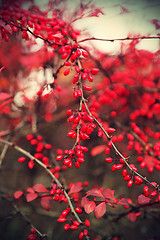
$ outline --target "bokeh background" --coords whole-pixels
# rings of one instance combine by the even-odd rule
[[[159,33],[160,27],[160,20],[159,16],[160,10],[160,3],[158,0],[150,1],[133,1],[102,1],[93,1],[93,3],[103,11],[104,15],[100,14],[98,18],[94,17],[81,19],[74,23],[75,28],[82,30],[84,35],[87,31],[93,37],[109,39],[121,38],[125,38],[130,34],[134,35],[143,34],[154,36]],[[112,189],[116,189],[116,196],[122,196],[124,192],[126,196],[136,199],[138,192],[137,187],[128,190],[124,184],[122,178],[118,172],[112,173],[110,168],[104,168],[104,161],[105,155],[102,153],[94,157],[88,152],[86,156],[86,160],[82,167],[78,170],[74,169],[63,173],[67,183],[79,181],[89,181],[91,186],[95,183],[103,187],[108,187]],[[36,166],[30,171],[27,167],[27,163],[21,164],[17,164],[17,158],[22,156],[15,151],[9,149],[0,169],[0,191],[8,194],[12,194],[18,190],[23,190],[37,183],[44,184],[46,187],[51,185],[49,177],[45,175],[43,170]],[[123,240],[156,240],[160,239],[159,218],[145,218],[138,220],[133,224],[125,218],[122,221],[111,224],[109,215],[105,220],[101,219],[97,220],[91,213],[91,223],[95,232],[97,228],[100,234],[104,236],[102,240],[107,240],[111,239],[115,236],[119,236]],[[57,222],[58,214],[65,208],[57,203],[53,203],[51,211],[48,212],[41,208],[40,203],[37,201],[22,204],[21,198],[16,203],[21,210],[35,225],[42,232],[47,233],[50,240],[68,239],[73,240],[77,239],[77,234],[70,231],[64,233],[63,224]],[[0,239],[5,240],[26,240],[29,226],[15,210],[11,204],[2,198],[0,202]],[[73,146],[73,142],[65,140],[67,133],[70,129],[70,124],[66,123],[67,118],[65,114],[66,110],[70,107],[76,107],[75,103],[71,105],[64,104],[63,111],[56,112],[56,116],[51,123],[39,123],[39,133],[44,137],[46,141],[53,144],[53,153],[57,148],[68,149]],[[119,54],[121,45],[119,41],[112,42],[92,41],[92,46],[110,55],[114,55]],[[25,136],[30,132],[30,128],[26,127],[23,131],[16,135],[14,139],[17,144],[30,151],[30,146]],[[154,52],[159,49],[159,40],[142,40],[136,47],[140,49],[146,49]],[[92,141],[87,141],[87,146],[91,149],[94,145],[102,144],[102,141],[97,137],[97,133],[92,133]],[[66,1],[69,10],[71,11],[77,8],[78,0],[74,1]],[[36,0],[35,3],[43,9],[45,8],[47,1],[42,1]],[[7,126],[5,118],[1,118],[0,127],[3,131],[3,126]],[[125,149],[125,142],[122,143],[122,149]],[[158,175],[154,177],[158,181],[159,177]],[[117,211],[107,209],[113,213]],[[42,42],[38,42],[40,48]],[[90,45],[88,41],[85,45]],[[124,210],[120,208],[118,211]],[[152,178],[153,174],[149,176]]]

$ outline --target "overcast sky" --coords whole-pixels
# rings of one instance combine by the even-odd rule
[[[93,37],[102,38],[108,38],[110,39],[127,37],[128,33],[145,34],[149,33],[153,36],[156,36],[157,33],[160,33],[160,29],[156,29],[155,25],[150,20],[156,19],[160,20],[160,0],[93,0],[93,1],[97,7],[101,8],[105,15],[101,15],[97,18],[95,17],[82,19],[77,21],[76,26],[80,29],[87,29]],[[106,42],[94,41],[97,47],[104,51],[111,53],[115,53],[119,50],[120,42]],[[159,46],[159,40],[143,40],[138,47],[140,48],[144,48],[149,50],[154,51],[158,50]],[[74,8],[79,1],[80,0],[68,0],[68,5],[70,10]],[[34,0],[39,5],[44,6],[47,0]],[[121,14],[121,6],[125,8],[130,12]]]

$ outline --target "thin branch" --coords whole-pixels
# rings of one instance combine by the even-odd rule
[[[19,152],[20,152],[29,158],[33,160],[41,166],[51,177],[61,189],[63,189],[64,194],[67,199],[69,205],[72,213],[73,213],[78,222],[81,224],[83,223],[81,219],[79,217],[74,208],[70,198],[60,181],[58,180],[46,165],[32,155],[28,152],[15,144],[6,140],[4,140],[0,139],[0,141],[1,143],[6,144],[11,147],[12,147]],[[89,240],[88,236],[85,236],[87,240]]]
[[[131,206],[131,209],[125,212],[119,214],[114,220],[114,221],[118,221],[123,217],[124,217],[130,213],[133,212],[135,212],[144,208],[155,205],[160,204],[160,202],[156,201],[155,202],[145,203],[146,204],[141,204],[138,206]]]
[[[112,39],[97,38],[93,37],[87,38],[79,41],[76,43],[80,43],[88,41],[94,41],[92,40],[97,41],[103,41],[110,42],[119,41],[134,40],[138,40],[143,39],[141,40],[146,39],[146,40],[155,39],[160,39],[160,36],[152,36],[148,37],[142,36],[140,37],[131,37]]]
[[[1,153],[0,158],[0,167],[1,169],[2,162],[6,154],[8,149],[8,145],[6,144],[5,144]]]
[[[10,21],[8,21],[1,17],[0,19],[2,20],[7,24],[9,24],[16,27],[22,31],[24,31],[28,32],[34,36],[36,38],[38,38],[46,42],[50,45],[52,46],[53,45],[62,46],[62,45],[57,43],[51,42],[49,40],[42,37],[38,35],[33,32],[28,28],[24,28]]]
[[[108,139],[111,141],[112,145],[112,146],[117,154],[123,159],[126,165],[130,170],[132,172],[136,175],[143,179],[143,181],[147,183],[149,185],[153,187],[159,192],[160,192],[160,190],[159,185],[156,186],[152,183],[145,177],[144,177],[132,168],[128,162],[128,158],[125,158],[117,148],[113,142],[112,141],[110,136],[106,131],[102,125],[92,114],[89,109],[85,99],[84,98],[83,96],[82,99],[82,100],[84,104],[89,115],[93,117],[94,119],[94,120],[101,129]]]
[[[9,199],[6,197],[1,193],[0,194],[0,198],[5,200],[9,202],[13,207],[16,211],[16,213],[20,215],[27,223],[28,225],[29,223],[30,227],[35,229],[36,231],[36,233],[39,233],[37,234],[43,238],[46,238],[47,236],[46,234],[42,234],[31,222],[23,213],[16,205],[13,201],[14,200]]]

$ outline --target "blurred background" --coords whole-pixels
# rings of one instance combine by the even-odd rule
[[[25,113],[30,114],[31,116],[37,102],[33,99],[34,93],[38,91],[44,78],[47,78],[49,83],[53,81],[52,70],[52,56],[49,56],[49,62],[45,54],[45,51],[41,51],[43,45],[41,41],[37,41],[38,47],[32,49],[33,56],[26,57],[28,49],[24,48],[24,44],[20,42],[19,38],[13,36],[10,43],[3,42],[0,47],[1,61],[0,59],[1,66],[5,62],[8,66],[9,71],[6,70],[1,73],[0,82],[0,90],[6,92],[12,86],[11,90],[14,94],[19,88],[19,95],[15,95],[14,101],[21,109],[13,109],[13,114],[8,116],[7,110],[1,115],[0,122],[0,131],[9,129],[11,131],[14,126],[20,123],[20,119],[24,117],[25,123],[24,127],[19,131],[13,132],[13,136],[7,136],[8,141],[12,137],[16,143],[26,150],[34,152],[26,138],[31,131],[29,119],[25,119]],[[160,28],[160,3],[158,0],[150,1],[136,1],[132,0],[128,1],[100,1],[92,1],[104,14],[98,13],[99,17],[85,18],[80,19],[74,22],[75,29],[81,30],[83,38],[90,36],[90,37],[109,39],[126,38],[130,34],[131,36],[146,35],[157,36]],[[63,71],[59,75],[60,84],[63,88],[62,93],[58,93],[51,95],[48,106],[44,101],[41,109],[40,107],[37,112],[38,120],[38,134],[42,136],[46,142],[53,145],[54,159],[57,154],[55,150],[59,149],[70,149],[75,142],[65,137],[71,128],[71,124],[67,122],[66,109],[71,108],[77,109],[78,102],[72,101],[71,96],[73,89],[69,84],[71,80],[70,78],[63,80]],[[130,189],[127,188],[119,172],[111,173],[111,164],[107,168],[104,160],[106,155],[102,152],[94,156],[91,154],[91,150],[94,146],[104,144],[102,139],[97,137],[97,130],[91,134],[91,140],[85,142],[90,151],[85,155],[86,161],[78,170],[74,168],[62,173],[67,185],[71,182],[84,181],[89,181],[89,189],[96,184],[104,188],[108,187],[116,190],[115,195],[119,197],[127,196],[136,201],[138,195],[143,191],[135,185]],[[130,222],[127,217],[115,222],[111,221],[112,215],[124,211],[123,206],[112,210],[107,206],[108,215],[106,214],[104,219],[97,220],[93,214],[90,214],[91,228],[97,235],[104,236],[100,239],[106,240],[117,239],[126,240],[160,240],[159,216],[157,212],[156,217],[152,217],[152,211],[149,216],[144,210],[143,216],[134,223]],[[0,169],[0,191],[10,197],[15,191],[19,190],[23,191],[37,183],[42,183],[45,187],[50,188],[50,179],[39,166],[35,166],[30,170],[27,166],[27,161],[21,164],[16,162],[21,155],[12,149],[8,149]],[[66,206],[62,206],[54,201],[50,212],[41,208],[39,199],[28,204],[24,198],[14,201],[20,209],[41,232],[47,234],[51,240],[68,239],[73,240],[77,239],[77,231],[63,231],[63,224],[57,222],[57,218]],[[19,213],[15,210],[14,206],[1,197],[0,206],[0,239],[5,240],[26,240],[30,227]],[[93,57],[96,52],[100,63],[101,70],[107,68],[108,74],[113,74],[121,68],[123,69],[123,60],[125,61],[121,53],[121,41],[110,42],[93,41],[83,43],[82,46],[88,47],[92,50],[96,48],[93,52]],[[137,49],[145,49],[149,51],[155,52],[159,50],[159,40],[146,40],[141,41],[136,46]],[[78,9],[79,0],[73,1],[69,0],[65,2],[70,11]],[[42,64],[47,63],[47,69],[38,68],[41,62],[36,62],[33,55],[40,50],[41,55],[36,54],[36,59],[42,59]],[[48,1],[37,0],[34,2],[44,10]],[[107,118],[112,107],[108,105],[103,107],[102,111]],[[128,143],[126,137],[122,143],[118,144],[124,152]],[[137,62],[141,66],[140,71],[155,68],[150,64],[142,67],[141,62]],[[23,91],[30,100],[24,105],[21,95]],[[154,172],[149,175],[150,179],[159,180],[159,175]],[[104,72],[95,78],[97,83],[106,77]],[[123,115],[122,122],[127,123],[129,113],[126,111]],[[53,64],[55,69],[61,63],[61,59],[55,59]],[[45,115],[44,110],[50,108],[53,118]],[[112,56],[117,60],[121,60],[122,65],[120,67],[113,61]],[[131,99],[134,107],[134,99],[137,93],[133,91]],[[94,58],[87,65],[98,64]],[[111,63],[111,68],[107,67],[107,62],[102,62],[108,58],[109,60],[108,67]],[[144,175],[148,173],[146,169],[141,170]],[[25,1],[24,5],[27,9],[29,2]],[[157,130],[159,125],[153,125],[151,126]],[[130,153],[135,162],[134,156],[135,151]],[[121,131],[120,128],[116,133],[118,137]],[[97,85],[94,85],[93,91],[96,90]],[[155,65],[159,70],[159,64]],[[33,78],[36,81],[32,84]],[[144,59],[146,54],[142,54]],[[85,218],[85,213],[81,218]],[[125,41],[126,44],[131,42]],[[20,70],[20,74],[16,73]],[[28,71],[28,66],[31,67]],[[3,147],[1,144],[1,151]]]

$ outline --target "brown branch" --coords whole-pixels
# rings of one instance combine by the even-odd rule
[[[131,205],[131,209],[125,212],[121,213],[115,218],[114,217],[114,221],[118,221],[123,217],[124,217],[130,213],[133,212],[140,210],[147,207],[152,206],[159,204],[160,204],[160,202],[156,201],[154,202],[147,203],[143,204],[138,205],[140,206],[135,206]]]
[[[0,19],[4,21],[6,24],[11,24],[9,25],[15,26],[22,31],[24,31],[28,32],[33,35],[33,36],[42,40],[46,42],[50,45],[52,46],[53,45],[62,46],[62,45],[57,43],[51,42],[49,40],[42,37],[36,34],[29,29],[28,28],[24,28],[10,21],[8,21],[1,17]]]
[[[28,152],[15,144],[6,140],[4,140],[0,139],[0,142],[4,144],[6,144],[11,147],[12,147],[19,152],[20,152],[26,156],[30,159],[34,160],[34,161],[42,167],[51,177],[61,189],[63,189],[64,194],[67,199],[69,205],[72,213],[73,213],[78,222],[81,224],[83,223],[81,219],[79,217],[75,210],[70,198],[60,181],[55,177],[47,166],[38,159],[36,158]],[[85,236],[87,240],[89,240],[88,236]]]
[[[111,137],[106,131],[102,125],[92,114],[89,109],[85,99],[86,98],[82,97],[82,100],[84,104],[89,115],[93,117],[94,119],[94,120],[101,129],[106,136],[108,140],[109,138],[110,142],[111,140],[112,146],[117,154],[123,159],[126,165],[130,170],[133,173],[143,179],[144,183],[145,181],[146,183],[154,188],[159,192],[160,192],[160,190],[159,185],[156,186],[152,183],[145,177],[144,177],[132,168],[128,162],[128,158],[125,158],[122,154],[117,148],[113,142],[112,143]]]
[[[147,37],[144,36],[140,37],[128,37],[124,38],[110,39],[98,38],[92,37],[81,40],[76,43],[80,43],[88,41],[94,41],[92,40],[99,41],[104,41],[109,42],[120,41],[133,40],[148,39],[146,40],[151,39],[160,39],[160,36],[153,36]]]
[[[5,200],[9,202],[13,207],[16,211],[16,214],[19,214],[27,223],[28,225],[29,223],[30,227],[35,229],[39,236],[43,238],[43,239],[47,237],[47,236],[46,234],[42,234],[31,222],[24,214],[16,205],[13,201],[12,199],[8,199],[5,195],[4,197],[4,194],[0,193],[0,198]]]

